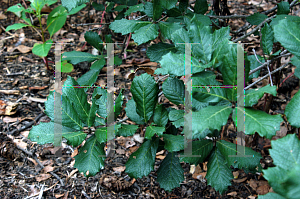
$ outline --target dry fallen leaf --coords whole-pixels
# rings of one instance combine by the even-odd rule
[[[35,177],[36,181],[40,182],[46,180],[50,178],[52,176],[49,174],[39,174],[39,175]]]
[[[243,177],[245,178],[237,179],[233,179],[234,182],[239,183],[243,182],[247,180],[247,177]]]
[[[116,172],[123,173],[121,172],[125,171],[126,167],[125,166],[121,166],[119,167],[115,167],[112,169]]]
[[[4,14],[3,13],[1,10],[0,15],[0,20],[7,19],[7,16]]]
[[[16,49],[20,51],[22,53],[27,53],[31,51],[33,47],[29,47],[24,45],[19,45],[19,47],[18,45]]]
[[[50,172],[54,170],[54,167],[53,167],[49,165],[47,167],[46,165],[43,169],[45,173],[46,173]]]

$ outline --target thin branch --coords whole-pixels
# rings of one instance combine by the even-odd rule
[[[253,30],[246,34],[232,41],[235,43],[241,40],[242,40],[255,32],[266,23],[270,21],[272,18],[276,17],[276,15],[274,15],[266,19],[253,29]]]
[[[222,16],[218,16],[206,15],[210,18],[221,19],[231,19],[246,18],[250,16],[251,15],[236,15]]]
[[[110,23],[83,23],[79,24],[73,24],[70,26],[74,27],[83,26],[96,25],[110,25]]]
[[[262,77],[248,86],[243,89],[246,90],[253,86],[254,85],[261,81],[269,76],[269,74],[266,74],[266,75]],[[289,63],[291,62],[287,63],[280,67],[270,73],[271,74],[273,74],[278,71],[284,68],[288,65],[291,64]]]
[[[34,158],[34,159],[39,165],[43,170],[44,166],[32,152],[26,151],[28,150],[21,148],[23,147],[19,147],[17,144],[16,146],[17,148],[25,153],[30,156]],[[64,184],[61,178],[56,174],[52,171],[49,172],[49,173],[59,180],[62,186],[64,186]]]
[[[257,61],[261,64],[263,64],[258,58],[256,54],[256,52],[254,48],[252,48],[252,50],[254,54]]]
[[[250,71],[249,74],[250,75],[259,70],[265,66],[266,66],[274,61],[279,58],[286,56],[293,55],[290,53],[285,53],[287,54],[283,54],[276,57],[271,60],[269,60],[260,66]]]
[[[28,123],[24,126],[19,129],[15,129],[7,134],[11,135],[15,133],[15,132],[19,132],[24,130],[30,127],[35,123],[43,116],[46,114],[44,113],[40,113],[34,120]]]

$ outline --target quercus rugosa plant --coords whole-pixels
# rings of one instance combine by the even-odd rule
[[[134,1],[137,5],[119,7],[125,16],[131,12],[139,12],[148,16],[140,20],[130,20],[123,18],[112,22],[109,27],[116,33],[127,34],[132,33],[132,39],[138,44],[143,44],[159,37],[162,42],[150,46],[146,52],[151,61],[159,62],[161,67],[155,70],[155,75],[163,75],[167,77],[161,85],[152,75],[144,74],[134,77],[130,90],[133,97],[126,104],[125,112],[129,119],[133,121],[136,125],[120,124],[115,124],[115,136],[133,136],[141,126],[145,131],[145,141],[128,159],[125,172],[132,178],[142,178],[154,170],[156,152],[165,149],[167,154],[156,172],[158,181],[161,187],[168,191],[179,186],[184,179],[184,173],[180,163],[184,162],[196,165],[207,161],[207,183],[223,194],[233,179],[232,168],[242,169],[248,172],[261,172],[260,160],[263,156],[250,148],[245,146],[245,154],[252,157],[241,157],[241,152],[236,150],[236,145],[220,139],[220,129],[232,118],[234,123],[239,112],[245,113],[245,134],[250,135],[257,133],[262,137],[269,139],[275,136],[283,119],[281,114],[272,115],[253,107],[265,93],[277,96],[277,90],[276,86],[267,85],[263,87],[245,91],[245,101],[244,108],[235,107],[237,99],[237,91],[233,88],[221,88],[222,85],[237,85],[237,59],[237,46],[231,41],[230,27],[218,27],[217,21],[213,21],[215,16],[213,12],[206,14],[208,6],[206,1],[198,0],[191,12],[187,1],[155,1],[138,4]],[[114,110],[107,110],[107,104],[112,103],[107,100],[107,90],[98,87],[94,89],[91,100],[88,104],[86,90],[78,87],[74,88],[66,85],[81,86],[92,86],[96,80],[100,70],[105,64],[104,50],[99,56],[74,51],[65,53],[63,58],[73,64],[85,61],[93,62],[91,70],[97,70],[96,75],[85,75],[77,80],[70,77],[65,81],[65,86],[62,91],[62,136],[73,146],[77,146],[87,139],[84,145],[75,158],[75,167],[86,176],[93,176],[104,167],[105,154],[104,146],[107,141],[107,127],[106,122],[107,116]],[[246,19],[251,24],[261,28],[261,43],[265,57],[245,56],[245,82],[248,83],[253,78],[259,75],[256,68],[265,63],[268,64],[287,53],[273,52],[273,42],[278,42],[289,51],[295,55],[292,60],[293,65],[298,66],[300,57],[298,49],[300,38],[299,17],[286,15],[286,3],[278,7],[278,16],[268,19],[266,15],[259,13],[250,16]],[[184,111],[179,108],[185,105],[185,87],[181,77],[185,75],[185,49],[183,43],[197,43],[191,47],[192,81],[192,157],[184,156]],[[46,104],[46,113],[53,121],[33,127],[29,135],[30,139],[40,144],[53,143],[54,110],[54,92],[50,92]],[[293,127],[300,128],[300,92],[298,91],[287,106],[284,114]],[[85,36],[86,41],[99,50],[104,48],[98,44],[102,42],[97,33],[87,32]],[[170,108],[158,101],[160,90],[169,101],[178,107]],[[115,117],[119,115],[122,109],[122,92],[115,101]],[[284,179],[284,183],[289,183],[298,179],[293,178]],[[80,1],[71,1],[74,3],[69,9],[80,5]],[[113,2],[120,4],[126,4],[122,0]],[[283,194],[282,189],[278,187],[278,193]],[[299,75],[299,68],[294,75]],[[266,178],[271,179],[268,173]]]

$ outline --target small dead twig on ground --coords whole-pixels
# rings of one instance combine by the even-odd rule
[[[15,132],[19,132],[24,130],[30,127],[34,124],[43,116],[44,116],[45,113],[41,113],[35,118],[36,119],[28,123],[19,129],[15,129],[7,134],[11,135],[15,133]]]
[[[17,144],[16,146],[17,148],[22,151],[26,154],[32,157],[33,157],[33,158],[39,165],[43,170],[44,166],[32,152],[28,151],[27,150],[23,148],[18,146]],[[48,172],[55,177],[61,184],[61,186],[64,186],[64,184],[61,178],[56,174],[52,171]]]

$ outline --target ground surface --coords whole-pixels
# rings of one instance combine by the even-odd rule
[[[0,198],[30,198],[39,197],[48,198],[119,198],[256,198],[258,194],[265,194],[272,190],[262,175],[254,174],[247,174],[240,170],[234,172],[235,179],[232,184],[222,196],[212,188],[208,186],[202,176],[206,174],[206,164],[200,164],[191,174],[192,166],[182,163],[185,173],[185,180],[181,183],[181,187],[175,189],[169,193],[160,188],[156,180],[156,175],[154,171],[148,176],[141,179],[131,179],[124,171],[126,162],[130,154],[140,146],[139,139],[127,138],[120,138],[116,139],[117,149],[117,154],[111,158],[106,159],[106,167],[95,176],[87,179],[74,168],[74,157],[79,149],[64,146],[63,157],[50,156],[56,153],[51,145],[40,146],[26,139],[32,126],[50,119],[43,114],[44,102],[50,90],[53,90],[54,76],[52,72],[46,69],[45,65],[41,59],[30,52],[31,48],[40,37],[30,29],[19,30],[10,34],[4,32],[3,28],[18,22],[18,18],[9,13],[5,13],[6,9],[20,1],[2,0],[0,10],[0,90],[7,90],[13,93],[6,93],[0,92],[0,100],[7,102],[18,102],[16,113],[9,115],[0,115]],[[88,30],[89,26],[75,27],[70,26],[74,24],[92,22],[99,22],[102,13],[91,11],[88,15],[88,7],[75,16],[69,17],[62,31],[57,34],[55,39],[67,39],[70,44],[64,45],[62,51],[80,50],[87,52],[91,52],[92,47],[88,45],[84,47],[83,33]],[[116,67],[115,84],[118,94],[121,88],[125,89],[125,100],[132,98],[129,91],[131,81],[127,76],[131,70],[135,70],[141,66],[155,69],[158,64],[148,61],[145,51],[149,45],[137,46],[128,46],[127,58],[120,67]],[[272,103],[270,112],[282,113],[286,105],[294,94],[299,90],[299,80],[292,76],[281,87],[278,97]],[[273,7],[275,3],[256,0],[258,1],[228,1],[230,12],[236,14],[252,14],[258,11],[267,10]],[[247,137],[247,145],[257,151],[262,153],[263,158],[261,162],[263,167],[272,166],[272,161],[268,153],[270,141],[256,136]],[[63,82],[68,75],[77,78],[89,70],[89,63],[75,65],[75,69],[70,73],[62,75]],[[224,140],[234,141],[236,133],[232,120],[223,129]],[[282,137],[288,133],[294,133],[294,129],[282,122],[282,129],[274,139]],[[255,45],[245,45],[251,55],[251,48],[255,48],[258,54],[260,53],[259,42],[256,37],[249,37],[249,42],[254,41]],[[16,145],[25,149],[31,153],[36,154],[37,158],[46,168],[42,169],[34,158],[18,149]],[[246,23],[242,20],[229,21],[229,25],[236,29]],[[105,69],[103,69],[97,81],[98,86],[105,84]],[[165,154],[166,153],[157,154],[155,170],[156,171]],[[51,49],[49,57],[50,67],[54,67],[54,49]],[[21,45],[17,46],[21,33],[25,33],[25,38]],[[282,74],[281,81],[290,74],[292,70],[285,70]],[[264,100],[257,104],[257,108],[262,109]],[[28,128],[19,132],[15,130],[27,125]],[[50,172],[54,173],[63,181],[63,185]],[[111,20],[107,15],[105,23]],[[119,119],[125,118],[124,114]],[[262,74],[267,72],[262,70]],[[114,40],[120,42],[123,40]]]

